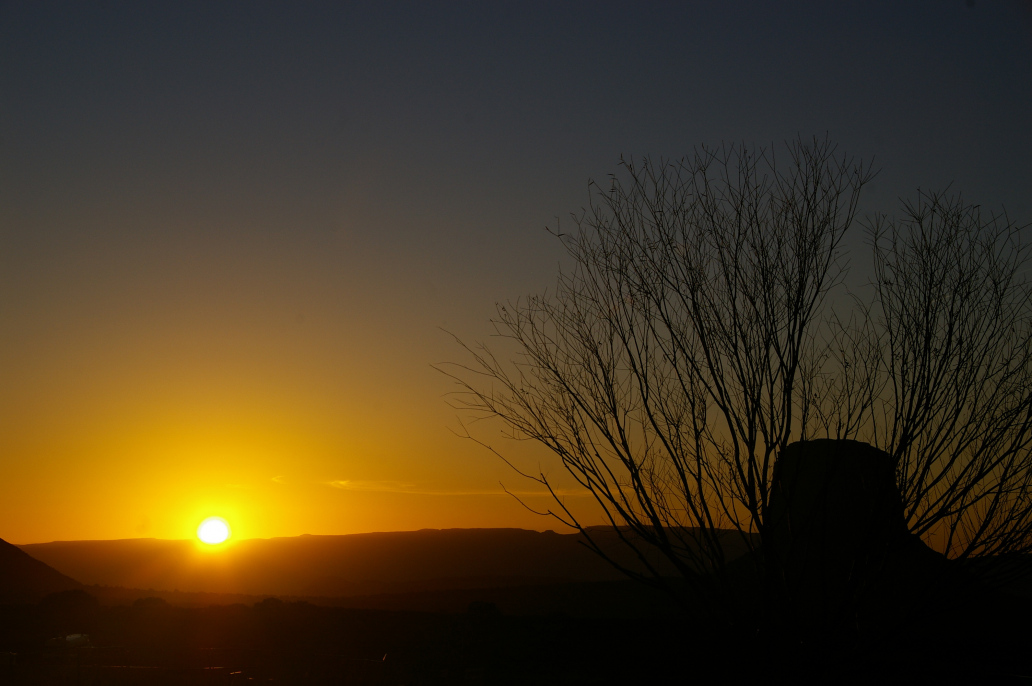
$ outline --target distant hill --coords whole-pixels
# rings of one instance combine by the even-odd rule
[[[506,615],[544,615],[556,613],[581,617],[637,617],[670,614],[678,609],[663,592],[629,580],[619,581],[577,582],[480,588],[465,588],[337,597],[276,595],[281,601],[293,603],[301,602],[320,606],[378,611],[466,613],[472,604],[490,604]],[[270,594],[226,594],[195,592],[148,590],[95,585],[85,587],[85,591],[107,606],[130,606],[140,600],[158,598],[176,607],[199,608],[222,605],[237,605],[252,606],[265,600]]]
[[[0,603],[35,602],[49,593],[80,588],[82,584],[29,555],[15,546],[0,539]]]
[[[336,597],[511,587],[589,581],[612,581],[624,578],[618,571],[580,544],[578,535],[510,529],[454,529],[330,536],[306,536],[240,541],[212,550],[194,542],[151,539],[58,542],[20,546],[22,550],[86,584],[166,591]],[[623,564],[634,566],[639,563],[614,538],[604,543]]]

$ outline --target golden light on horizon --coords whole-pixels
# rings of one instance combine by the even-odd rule
[[[197,538],[204,543],[210,545],[217,545],[226,541],[231,536],[231,531],[227,521],[220,517],[208,517],[198,526],[197,533]]]

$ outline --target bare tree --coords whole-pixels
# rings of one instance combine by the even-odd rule
[[[791,442],[820,437],[864,440],[892,455],[908,530],[948,557],[963,559],[1029,551],[1032,535],[1032,301],[1025,275],[1028,252],[1017,243],[1019,228],[1000,215],[987,218],[959,198],[922,194],[897,220],[879,216],[866,222],[875,264],[871,297],[853,296],[850,312],[835,311],[830,294],[844,278],[843,238],[857,220],[859,194],[872,177],[871,167],[839,153],[831,142],[818,140],[788,144],[784,153],[739,146],[700,150],[679,162],[626,161],[605,187],[593,183],[591,204],[560,237],[572,261],[573,270],[561,274],[554,292],[498,307],[494,333],[517,352],[501,358],[485,345],[465,346],[472,360],[450,373],[460,386],[455,405],[477,416],[500,418],[516,438],[540,442],[559,458],[565,471],[592,497],[614,533],[637,555],[639,565],[625,573],[683,598],[669,580],[671,570],[688,583],[694,601],[723,597],[732,549],[746,549],[758,572],[765,565],[763,543],[777,523],[767,521],[776,459]],[[596,553],[607,555],[594,530],[582,525],[544,473],[523,472],[553,494],[556,506],[547,513],[580,530]]]
[[[559,457],[565,470],[592,496],[620,538],[637,553],[646,573],[624,570],[651,584],[663,584],[658,564],[670,566],[697,588],[721,581],[732,544],[752,549],[762,537],[773,462],[780,450],[803,435],[806,390],[822,347],[816,328],[825,320],[825,298],[842,277],[841,239],[855,219],[860,191],[872,176],[869,167],[839,154],[828,141],[790,144],[783,161],[771,151],[737,146],[701,150],[677,163],[623,162],[624,177],[612,177],[606,189],[595,184],[591,205],[575,219],[575,230],[560,236],[575,267],[560,277],[554,293],[498,307],[495,332],[519,348],[516,360],[498,359],[486,346],[468,347],[473,362],[453,376],[462,386],[457,405],[476,414],[501,418],[517,437],[538,440]],[[582,531],[598,554],[606,553],[558,496],[551,514]],[[553,490],[544,473],[527,475]]]
[[[837,403],[834,424],[847,428],[846,433],[884,449],[895,458],[908,528],[932,547],[952,559],[996,557],[1032,551],[1032,295],[1027,278],[1029,250],[1019,242],[1020,229],[1002,215],[986,215],[957,195],[923,193],[913,202],[904,204],[900,219],[877,216],[867,225],[875,263],[871,302],[857,301],[862,327],[853,326],[842,340],[840,363],[831,384],[853,392],[853,407]]]

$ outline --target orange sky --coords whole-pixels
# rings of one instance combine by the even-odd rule
[[[0,537],[18,543],[63,539],[191,536],[201,518],[211,514],[226,516],[240,538],[474,526],[555,527],[555,523],[530,514],[504,493],[499,481],[519,490],[521,481],[482,448],[456,437],[457,413],[445,402],[452,383],[431,364],[460,357],[453,340],[436,326],[447,325],[448,307],[429,309],[424,294],[389,293],[389,279],[347,271],[353,257],[346,245],[331,246],[336,264],[312,258],[296,266],[275,250],[252,250],[252,254],[219,253],[211,240],[192,238],[187,250],[169,241],[168,252],[130,244],[72,268],[33,265],[15,273],[37,289],[7,303],[7,319],[17,323],[16,333],[0,343],[6,360],[0,404],[0,428],[4,437]],[[380,300],[367,305],[361,282],[373,283]],[[480,304],[484,324],[491,309],[487,301]],[[51,221],[74,225],[74,217],[58,217]]]
[[[502,491],[499,481],[519,490],[521,481],[482,449],[453,435],[457,416],[442,397],[450,388],[448,380],[431,368],[424,347],[453,355],[444,335],[432,330],[425,335],[436,344],[418,341],[378,350],[361,330],[349,336],[338,323],[255,327],[231,320],[232,304],[226,303],[226,319],[207,324],[184,322],[148,327],[145,341],[133,328],[70,326],[65,339],[41,351],[24,347],[16,353],[25,365],[5,374],[6,392],[0,397],[6,456],[0,518],[5,526],[3,538],[19,543],[78,538],[188,537],[204,515],[222,515],[232,523],[236,538],[473,526],[556,527],[525,511]]]
[[[1028,159],[1032,158],[1032,47],[1029,12],[1017,5],[919,2],[905,7],[834,3],[635,6],[631,3],[514,6],[365,3],[344,6],[178,3],[124,5],[0,3],[0,538],[14,543],[139,537],[188,538],[207,514],[227,517],[237,538],[461,527],[559,528],[519,506],[499,485],[532,490],[483,448],[453,435],[459,423],[445,396],[454,387],[432,364],[464,359],[444,328],[469,341],[488,339],[494,303],[544,291],[554,283],[563,253],[545,229],[587,203],[589,182],[616,170],[620,155],[680,157],[697,145],[743,140],[764,143],[828,133],[844,150],[881,166],[864,208],[890,209],[916,187],[955,185],[969,198],[1030,218]],[[557,478],[562,470],[532,445],[502,443],[496,426],[480,425],[477,436]]]

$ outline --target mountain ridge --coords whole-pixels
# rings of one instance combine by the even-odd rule
[[[17,546],[0,539],[0,603],[35,602],[49,593],[83,588],[81,583],[28,554]]]
[[[471,579],[480,579],[477,586],[507,586],[580,581],[610,581],[624,578],[617,570],[580,544],[578,535],[511,529],[427,529],[405,532],[378,532],[342,535],[308,535],[241,540],[213,549],[194,541],[147,538],[98,541],[58,541],[20,546],[21,550],[85,584],[203,592],[336,597],[468,588]],[[631,557],[614,548],[614,554],[631,565]]]

